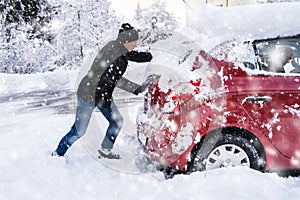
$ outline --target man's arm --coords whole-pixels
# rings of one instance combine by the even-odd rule
[[[143,85],[139,85],[135,83],[130,81],[127,79],[123,77],[118,81],[116,86],[119,87],[119,88],[134,94],[137,95],[140,93],[145,91],[154,80],[158,80],[160,77],[160,75],[151,74],[153,75],[149,75],[146,80],[141,84]]]
[[[152,59],[152,54],[150,52],[146,52],[130,51],[132,52],[127,53],[128,60],[135,62],[150,62]]]
[[[140,85],[135,83],[123,77],[117,82],[116,88],[117,87],[131,93],[136,94],[135,91],[138,91],[136,90],[142,86]]]

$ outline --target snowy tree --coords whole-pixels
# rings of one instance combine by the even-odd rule
[[[139,25],[139,26],[143,28],[140,30],[140,35],[142,43],[142,45],[145,44],[151,44],[157,42],[158,40],[165,39],[170,36],[175,29],[177,25],[176,21],[174,16],[167,11],[166,10],[166,4],[158,0],[153,4],[149,7],[142,9],[138,6],[136,10],[136,14],[135,19]]]
[[[101,46],[107,39],[112,37],[118,28],[119,24],[118,19],[113,11],[110,10],[110,3],[106,0],[84,0],[80,1],[72,1],[61,3],[61,1],[56,1],[55,8],[57,14],[55,18],[52,22],[52,28],[55,33],[56,38],[55,42],[56,56],[56,60],[55,64],[65,69],[73,69],[79,66],[84,56],[91,50],[98,46]]]
[[[45,28],[50,20],[51,18],[50,12],[51,8],[46,0],[18,0],[14,1],[10,0],[5,0],[0,2],[0,19],[1,23],[0,40],[0,72],[13,73],[31,73],[40,70],[40,65],[44,58],[43,54],[39,54],[45,51],[45,47],[51,42],[51,33]]]
[[[0,40],[0,72],[11,73],[32,73],[50,71],[58,69],[74,69],[80,66],[82,59],[85,54],[116,34],[119,25],[118,20],[113,11],[110,10],[110,3],[106,0],[81,0],[83,1],[51,0],[51,6],[47,0],[5,0],[0,2],[0,19],[1,23]]]
[[[82,39],[83,45],[87,50],[103,44],[106,40],[111,39],[115,39],[117,36],[118,29],[120,25],[119,19],[117,18],[115,13],[110,8],[110,3],[106,0],[93,0],[95,1],[88,0],[85,4],[85,8],[80,11],[81,18],[80,26],[81,26],[80,30],[80,34]]]
[[[141,13],[141,9],[139,1],[137,4],[137,7],[135,11],[135,20],[140,21],[142,18]]]
[[[10,37],[14,37],[10,34],[11,29],[16,29],[20,26],[25,24],[30,27],[27,31],[31,34],[33,34],[29,36],[32,38],[37,37],[43,37],[44,33],[41,29],[45,24],[49,22],[51,17],[50,14],[50,7],[49,3],[45,0],[14,0],[16,1],[9,0],[5,0],[0,2],[0,8],[2,27],[6,32],[6,40],[9,41]]]

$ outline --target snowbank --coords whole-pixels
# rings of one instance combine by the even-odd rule
[[[29,92],[38,89],[50,90],[57,89],[67,88],[69,89],[75,87],[74,84],[78,74],[78,71],[57,71],[55,72],[48,72],[40,74],[27,74],[23,75],[19,74],[0,74],[0,83],[1,81],[0,90],[0,97],[2,93],[3,94],[13,93],[20,92]]]

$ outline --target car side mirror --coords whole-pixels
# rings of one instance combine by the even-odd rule
[[[255,69],[255,65],[253,63],[247,62],[243,62],[243,64],[246,68],[254,70],[252,69]]]

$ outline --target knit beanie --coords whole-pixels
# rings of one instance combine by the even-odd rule
[[[121,25],[121,29],[119,29],[119,32],[117,40],[123,43],[127,43],[135,41],[137,41],[139,38],[138,32],[128,23],[125,23]]]

